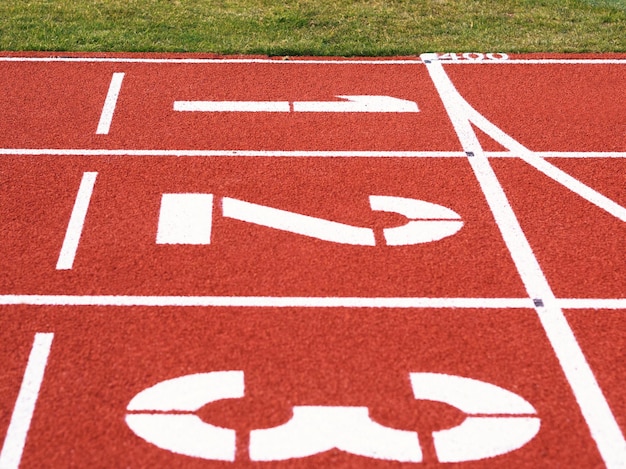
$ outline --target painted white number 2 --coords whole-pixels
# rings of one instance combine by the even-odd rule
[[[321,240],[342,244],[369,246],[376,246],[374,230],[368,228],[355,226],[283,210],[223,196],[221,200],[223,217]],[[396,213],[408,219],[404,225],[383,229],[383,235],[388,246],[402,246],[433,242],[455,234],[463,226],[463,222],[458,214],[447,207],[417,199],[391,196],[371,195],[369,199],[371,210]],[[215,202],[213,194],[193,193],[162,194],[156,240],[157,244],[210,244],[213,212]]]
[[[492,384],[464,377],[433,373],[410,373],[410,380],[415,399],[441,402],[455,407],[468,415],[460,425],[433,433],[433,442],[439,462],[458,462],[478,460],[504,454],[522,447],[536,435],[540,427],[540,421],[533,406],[516,394]],[[236,447],[236,431],[219,427],[201,420],[194,412],[209,403],[224,399],[242,398],[245,392],[243,371],[222,371],[187,375],[161,382],[138,393],[127,406],[126,423],[136,435],[160,448],[183,455],[211,460],[235,461]],[[328,406],[294,406],[291,420],[280,426],[267,429],[253,430],[250,435],[249,458],[254,461],[275,461],[302,458],[336,449],[352,454],[376,459],[418,463],[422,461],[422,450],[417,432],[389,428],[370,419],[368,407]]]

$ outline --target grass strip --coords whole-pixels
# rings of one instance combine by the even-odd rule
[[[0,3],[0,50],[171,52],[206,52],[224,54],[363,56],[411,55],[433,51],[530,52],[626,52],[626,0],[506,0],[497,2],[482,0],[359,0],[288,0],[284,1],[252,0],[8,0]]]

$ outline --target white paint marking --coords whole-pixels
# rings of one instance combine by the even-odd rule
[[[474,65],[478,64],[489,65],[512,64],[537,65],[551,64],[562,65],[626,65],[626,59],[509,59],[505,60],[477,61],[460,60],[458,61],[451,60],[442,61],[447,65],[451,64],[460,65]]]
[[[387,96],[366,96],[336,96],[346,101],[310,102],[264,101],[175,101],[173,107],[174,111],[191,112],[276,112],[287,113],[291,112],[306,113],[413,113],[420,112],[415,102]]]
[[[161,64],[251,64],[258,63],[262,64],[301,65],[321,64],[342,65],[421,65],[424,61],[407,59],[403,60],[384,60],[376,59],[372,60],[354,59],[302,59],[282,60],[282,58],[272,59],[194,59],[176,58],[154,59],[150,58],[98,57],[0,57],[0,62],[34,62],[53,63],[57,62],[68,63],[138,63]],[[626,59],[510,59],[504,60],[474,61],[445,61],[446,64],[468,64],[473,65],[482,64],[497,65],[506,64],[596,64],[613,64],[622,65],[626,64]]]
[[[177,149],[53,149],[13,149],[5,148],[0,150],[0,155],[19,156],[87,156],[93,157],[106,156],[128,156],[143,157],[147,156],[156,157],[166,156],[181,157],[305,157],[326,157],[331,158],[344,157],[383,158],[460,157],[466,157],[465,153],[458,151],[363,151],[341,150],[336,151],[280,150],[199,150]]]
[[[358,227],[265,206],[230,198],[224,196],[222,203],[224,217],[230,218],[267,227],[318,239],[338,243],[354,245],[375,246],[375,238],[373,229]]]
[[[114,73],[111,80],[107,95],[105,100],[96,132],[96,134],[108,134],[109,132],[117,102],[121,88],[123,79],[125,74],[123,73]]]
[[[19,467],[31,422],[39,394],[53,339],[53,333],[36,333],[22,382],[14,408],[0,456],[0,469],[15,469]]]
[[[72,269],[83,228],[90,201],[98,172],[85,172],[82,178],[66,232],[56,267],[57,270],[67,270]]]
[[[216,371],[218,372],[199,373],[187,375],[162,381],[140,392],[134,396],[127,406],[127,411],[138,412],[195,412],[207,404],[222,399],[234,399],[244,397],[245,386],[244,381],[244,373],[240,371]]]
[[[433,442],[439,462],[448,463],[482,460],[508,453],[520,448],[536,436],[540,429],[541,423],[538,417],[496,417],[468,416],[458,427],[433,432]]]
[[[462,114],[470,122],[486,133],[492,138],[507,148],[514,154],[544,174],[598,207],[619,219],[626,222],[626,209],[558,168],[545,160],[515,140],[489,121],[464,100],[457,99]]]
[[[270,112],[289,113],[290,109],[289,102],[271,101],[180,101],[175,101],[173,107],[174,111],[185,112]]]
[[[390,428],[379,424],[371,419],[368,407],[315,406],[293,406],[292,417],[287,423],[276,427],[250,431],[250,454],[251,461],[273,461],[307,457],[335,449],[369,458],[406,462],[422,462],[422,453],[417,433],[409,431]]]
[[[299,59],[283,60],[282,58],[270,59],[197,59],[177,58],[153,59],[151,58],[95,57],[0,57],[0,62],[42,62],[46,63],[50,62],[81,63],[138,63],[161,64],[259,64],[302,65],[320,64],[339,65],[411,65],[422,64],[422,61],[418,59],[413,60],[409,59],[400,60],[394,59],[383,60],[377,59]]]
[[[508,308],[531,309],[535,306],[530,298],[431,298],[409,297],[280,297],[258,296],[136,296],[114,295],[0,295],[0,305],[40,305],[63,306],[140,306],[161,307],[165,306],[180,307],[214,306],[233,307],[270,307],[275,308],[292,307],[315,308],[461,308],[490,308],[501,309]]]
[[[536,151],[532,153],[537,157],[544,158],[578,158],[582,159],[595,158],[626,158],[626,152],[608,151],[571,152],[557,151]],[[484,151],[485,156],[492,158],[493,157],[518,158],[520,156],[510,151]]]
[[[537,314],[565,374],[602,457],[608,468],[623,468],[626,464],[626,441],[615,419],[588,363],[547,281],[501,186],[470,124],[470,120],[475,123],[476,114],[470,111],[471,107],[458,92],[438,61],[424,54],[423,59],[428,60],[427,68],[453,124],[464,150],[473,152],[474,156],[468,158],[511,255],[521,278],[531,298],[540,298],[544,305],[536,307]]]
[[[527,401],[517,394],[491,383],[465,377],[438,373],[421,372],[419,373],[410,373],[410,379],[415,399],[442,402],[457,408],[467,414],[519,415],[536,414],[536,409]]]
[[[458,462],[483,459],[506,453],[522,447],[536,435],[540,427],[540,421],[533,406],[519,395],[493,384],[465,377],[434,373],[409,373],[415,399],[442,402],[457,408],[468,416],[460,425],[433,433],[433,440],[439,462]]]
[[[557,300],[561,308],[566,309],[593,309],[598,310],[602,309],[617,310],[622,309],[626,311],[626,298],[604,299],[582,298],[578,299],[572,298],[567,299],[561,299]]]
[[[90,157],[111,156],[148,157],[289,157],[368,158],[467,158],[466,153],[461,151],[364,151],[340,150],[321,151],[299,150],[202,150],[180,149],[58,149],[22,148],[0,148],[0,156],[86,156]],[[536,156],[544,158],[616,158],[626,158],[626,152],[609,151],[605,152],[568,152],[546,151],[534,153]],[[484,152],[484,156],[498,158],[516,158],[520,156],[509,151],[493,151],[491,152]]]
[[[234,430],[222,428],[203,421],[196,415],[191,413],[210,403],[225,399],[236,399],[244,397],[244,373],[240,371],[223,371],[188,375],[164,381],[142,391],[134,397],[128,405],[127,410],[135,413],[126,414],[126,422],[135,434],[158,447],[180,454],[200,458],[216,460],[235,461],[236,451],[236,434]],[[161,412],[176,412],[172,414],[165,414]]]
[[[370,205],[373,211],[382,211],[401,214],[409,220],[405,225],[382,229],[387,246],[398,246],[425,243],[436,241],[452,235],[459,231],[463,225],[461,218],[457,213],[446,207],[421,200],[390,196],[383,196],[371,195],[370,200]]]
[[[190,244],[199,245],[210,244],[211,239],[213,198],[213,194],[193,193],[163,194],[160,209],[156,240],[156,244]]]
[[[279,297],[257,296],[152,296],[102,295],[0,295],[0,305],[101,306],[151,306],[160,307],[164,306],[183,307],[208,306],[243,307],[305,307],[316,308],[339,307],[362,308],[464,308],[531,309],[535,306],[530,298],[445,298],[395,297]],[[562,309],[626,310],[626,298],[583,299],[568,298],[555,300]]]
[[[418,105],[412,101],[396,98],[389,96],[352,96],[342,95],[337,97],[348,101],[312,102],[293,102],[293,108],[294,112],[323,113],[415,113],[419,112]]]

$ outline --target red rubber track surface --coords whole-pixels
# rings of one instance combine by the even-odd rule
[[[432,70],[440,64],[460,95],[477,112],[536,156],[624,209],[626,201],[626,55],[519,55],[443,60],[432,66],[414,57],[377,60],[307,58],[287,61],[255,57],[209,57],[200,55],[74,54],[4,54],[0,58],[0,353],[0,441],[17,419],[27,428],[17,461],[20,467],[442,467],[433,434],[461,425],[468,415],[449,403],[415,399],[409,373],[432,373],[469,378],[510,391],[531,404],[542,426],[527,443],[495,456],[455,463],[460,467],[620,467],[626,456],[614,443],[626,433],[626,400],[622,385],[626,371],[626,222],[537,168],[473,123],[473,130],[559,308],[560,332],[571,335],[601,393],[582,399],[579,385],[567,369],[569,363],[542,316],[543,300],[535,297],[505,232],[514,228],[503,226],[449,113],[454,99],[443,95]],[[237,431],[232,462],[189,456],[160,448],[137,435],[125,422],[130,401],[141,391],[164,381],[193,374],[243,370],[246,395],[205,404],[196,413],[204,423]],[[367,407],[371,420],[387,428],[418,433],[423,462],[403,462],[357,455],[335,448],[305,457],[259,462],[250,453],[251,432],[283,426],[301,406]],[[377,246],[340,244],[222,216],[224,197],[372,230]],[[464,223],[459,231],[438,241],[400,246],[385,245],[385,229],[408,222],[403,214],[373,211],[368,197],[379,195],[426,201],[453,210]],[[214,195],[210,244],[157,244],[156,240],[163,194],[194,194]],[[341,101],[340,96],[389,96],[418,104],[419,112],[294,112],[293,102]],[[30,420],[20,417],[19,398],[36,333],[54,333]],[[82,180],[89,173],[97,173],[72,267],[56,267]],[[290,102],[290,112],[174,112],[174,101]],[[124,74],[108,133],[96,134],[113,74]],[[582,409],[609,408],[606,438]],[[7,435],[0,463],[15,443]]]

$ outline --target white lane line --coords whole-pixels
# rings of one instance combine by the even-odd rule
[[[39,394],[53,339],[53,333],[36,333],[34,341],[20,388],[0,455],[0,469],[17,469],[20,463],[34,411]]]
[[[500,309],[535,308],[533,301],[528,298],[460,298],[410,297],[276,297],[254,296],[159,296],[97,295],[0,295],[0,305],[41,305],[64,306],[172,306],[177,307],[200,306],[249,307],[302,307],[319,308],[336,307],[369,308],[494,308]],[[626,309],[626,298],[565,298],[556,300],[562,309]]]
[[[0,305],[90,306],[149,306],[198,307],[211,306],[238,307],[298,307],[321,308],[337,307],[364,308],[454,308],[531,309],[536,307],[530,298],[456,298],[416,297],[275,297],[253,296],[166,296],[92,295],[0,295]],[[555,300],[562,309],[626,310],[626,298],[564,298]]]
[[[109,133],[114,113],[125,73],[113,73],[112,77],[105,101],[102,110],[99,122],[97,127],[96,134],[107,134]]]
[[[158,157],[162,156],[189,157],[309,157],[352,158],[467,158],[466,152],[461,151],[363,151],[341,150],[320,151],[300,150],[203,150],[177,149],[71,149],[11,148],[0,148],[0,156],[87,156],[96,157],[103,156]],[[534,152],[535,157],[548,158],[626,158],[626,152],[611,151],[603,152],[596,151],[584,152],[572,152],[542,151],[544,152]],[[486,151],[484,156],[498,158],[519,158],[519,154],[508,151]]]
[[[189,157],[231,157],[235,156],[256,157],[327,157],[331,158],[342,157],[375,158],[411,158],[434,157],[438,158],[445,157],[465,157],[465,153],[458,151],[354,151],[350,150],[326,151],[292,150],[197,150],[175,149],[26,149],[0,148],[0,155],[13,156],[133,156],[150,156],[158,157],[162,156]]]
[[[575,65],[608,65],[612,64],[617,65],[626,65],[626,59],[508,59],[504,60],[441,60],[440,62],[448,65],[452,64],[459,65],[489,65],[512,64],[539,65],[544,64]]]
[[[534,300],[537,314],[572,390],[606,466],[610,468],[623,468],[626,464],[626,442],[590,367],[538,262],[500,183],[483,151],[470,122],[469,106],[458,92],[438,61],[430,54],[422,56],[429,61],[427,68],[447,111],[463,147],[468,152],[468,160],[477,178],[519,274],[530,296]]]
[[[85,172],[83,175],[69,222],[56,267],[57,270],[67,270],[72,269],[83,228],[86,216],[98,172]]]
[[[512,308],[525,308],[530,309],[534,307],[532,300],[528,298],[436,298],[404,297],[276,297],[254,296],[163,296],[73,295],[0,295],[0,305],[35,305],[58,306],[152,306],[195,307],[213,306],[234,307],[275,307],[340,308],[491,308],[501,309]]]
[[[0,62],[34,62],[97,63],[137,63],[160,64],[259,64],[294,65],[326,64],[333,65],[411,65],[422,64],[422,61],[418,59],[390,59],[386,60],[382,59],[297,59],[283,60],[282,58],[270,59],[203,59],[173,58],[155,59],[151,58],[95,57],[0,57]]]
[[[626,311],[626,298],[604,299],[582,298],[578,299],[571,298],[567,299],[559,299],[558,301],[561,308],[566,309],[593,309],[597,310],[602,309],[622,309]]]
[[[536,151],[532,153],[537,157],[544,158],[579,158],[583,159],[590,158],[626,158],[626,152],[612,151],[601,152],[599,151],[576,152],[554,151]],[[519,155],[510,151],[484,151],[484,153],[487,157],[504,158],[519,158]]]
[[[275,112],[290,113],[290,106],[289,102],[283,101],[174,101],[173,111],[184,112]]]
[[[372,60],[354,59],[302,59],[282,60],[282,58],[272,59],[206,59],[172,58],[157,59],[153,58],[107,57],[6,57],[0,57],[0,62],[40,62],[45,63],[52,62],[75,63],[137,63],[160,64],[248,64],[305,65],[310,64],[359,65],[420,65],[424,63],[421,59],[394,59],[384,60],[376,59]],[[613,64],[622,65],[626,64],[626,59],[514,59],[509,58],[505,60],[442,60],[444,64],[467,65],[480,65],[533,64],[570,64],[574,65],[581,64]]]

